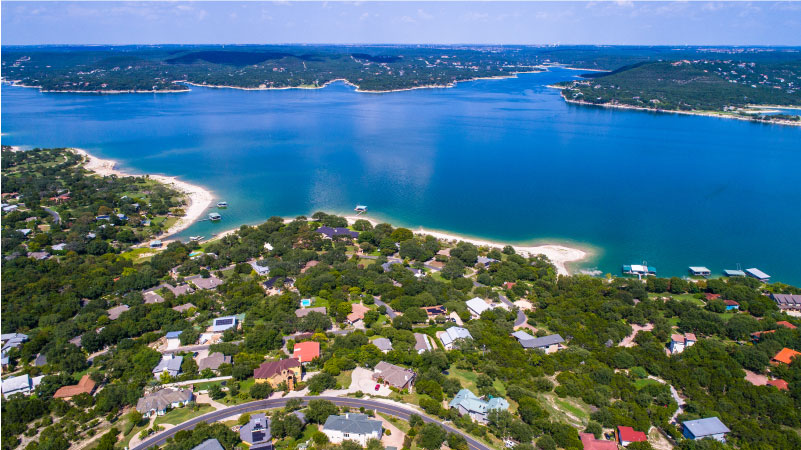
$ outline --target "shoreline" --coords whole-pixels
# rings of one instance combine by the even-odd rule
[[[398,89],[378,90],[363,90],[357,85],[344,78],[332,79],[318,86],[305,85],[297,86],[271,87],[246,87],[222,85],[212,85],[196,83],[184,80],[176,80],[171,83],[199,87],[221,89],[232,89],[250,91],[286,90],[297,89],[322,89],[335,82],[343,82],[347,85],[356,88],[354,92],[373,94],[378,94],[409,91],[421,89],[454,88],[458,83],[485,80],[517,78],[518,74],[533,73],[539,73],[549,71],[547,66],[531,66],[533,70],[508,72],[508,75],[503,75],[483,77],[477,77],[461,80],[456,80],[447,84],[431,84]],[[106,94],[113,94],[170,93],[189,93],[192,89],[138,90],[46,90],[41,87],[22,84],[20,80],[7,80],[3,79],[2,82],[18,87],[39,89],[41,93],[72,93],[101,95]],[[559,66],[555,66],[572,70],[585,70]]]
[[[116,169],[117,161],[99,158],[82,149],[76,148],[69,148],[68,150],[80,155],[86,159],[84,168],[101,176],[116,176],[120,177],[133,176],[146,176],[163,184],[170,186],[186,195],[187,201],[183,216],[178,219],[171,227],[163,232],[161,237],[157,237],[148,241],[137,244],[131,247],[148,247],[154,240],[161,240],[166,243],[166,239],[187,229],[199,219],[206,212],[213,200],[212,192],[200,186],[180,180],[176,177],[156,174],[137,174],[126,172]]]
[[[560,95],[566,103],[587,106],[591,106],[639,111],[643,111],[655,113],[663,113],[689,115],[711,117],[715,118],[740,120],[760,124],[794,126],[801,126],[801,120],[797,121],[778,120],[774,121],[764,121],[749,117],[743,117],[725,114],[712,111],[689,111],[669,110],[635,106],[629,105],[604,103],[598,104],[581,100],[567,99],[562,91],[564,87],[553,85],[547,85],[548,88],[560,90]],[[783,109],[788,107],[779,107]]]
[[[587,248],[579,248],[558,244],[535,244],[529,245],[508,243],[467,236],[452,232],[429,229],[421,227],[414,229],[409,228],[415,235],[432,236],[440,240],[447,241],[453,243],[461,241],[470,243],[479,247],[484,247],[502,249],[507,245],[512,246],[518,254],[524,256],[545,255],[556,268],[557,274],[566,276],[576,273],[583,273],[579,270],[571,271],[567,265],[573,264],[588,260],[593,255],[593,251]],[[393,224],[391,220],[384,221],[364,216],[343,215],[350,226],[357,220],[366,220],[374,226],[380,223],[388,223]],[[226,230],[202,242],[206,243],[221,239],[238,231],[239,227]],[[284,223],[289,223],[296,219],[284,217]],[[333,212],[329,214],[340,214]]]

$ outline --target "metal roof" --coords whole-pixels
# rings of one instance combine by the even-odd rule
[[[451,327],[446,330],[441,336],[440,334],[440,339],[444,345],[448,345],[458,339],[472,339],[472,336],[467,329],[460,327]]]
[[[745,270],[745,272],[755,278],[760,279],[769,279],[770,275],[767,274],[756,268],[750,268]]]
[[[489,305],[482,299],[478,297],[474,297],[466,302],[467,307],[479,315],[488,310],[492,308]]]
[[[521,345],[527,348],[537,348],[548,347],[548,346],[565,342],[563,338],[557,334],[526,340],[521,341]]]
[[[727,433],[731,431],[722,423],[718,417],[709,417],[711,418],[706,418],[688,421],[683,422],[683,426],[687,429],[697,438],[719,434]]]

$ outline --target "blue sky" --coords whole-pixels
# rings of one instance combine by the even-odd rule
[[[2,0],[2,45],[32,44],[291,43],[442,43],[530,44],[759,45],[801,45],[801,2],[632,2],[625,1],[567,2],[191,2],[15,2]]]

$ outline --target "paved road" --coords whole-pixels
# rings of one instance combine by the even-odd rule
[[[191,429],[201,422],[211,423],[223,420],[234,415],[266,409],[283,407],[290,398],[276,398],[256,401],[238,405],[216,411],[197,417],[151,437],[143,441],[130,450],[145,450],[154,446],[161,446],[178,431]],[[419,414],[425,422],[436,423],[442,426],[446,431],[461,434],[467,441],[470,450],[492,450],[489,446],[478,441],[460,430],[431,418],[411,409],[375,400],[340,397],[330,397],[319,396],[315,397],[299,397],[305,405],[309,400],[319,399],[328,400],[340,406],[362,407],[398,417],[404,420],[408,420],[411,414]]]
[[[385,306],[387,315],[390,319],[393,319],[398,316],[398,313],[393,310],[390,306],[381,300],[377,297],[374,297],[374,301],[376,305],[381,306]]]
[[[53,216],[55,225],[56,224],[60,224],[60,217],[59,213],[46,207],[43,207],[43,211],[44,210]]]
[[[514,323],[514,327],[521,326],[527,322],[527,317],[522,310],[518,309],[517,316]],[[499,300],[511,308],[514,308],[515,306],[505,295],[501,294],[499,296]]]

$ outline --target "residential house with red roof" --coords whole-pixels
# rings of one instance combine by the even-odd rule
[[[644,432],[636,431],[632,427],[624,426],[618,426],[618,439],[621,445],[625,447],[634,442],[643,442],[647,441],[647,436]]]

